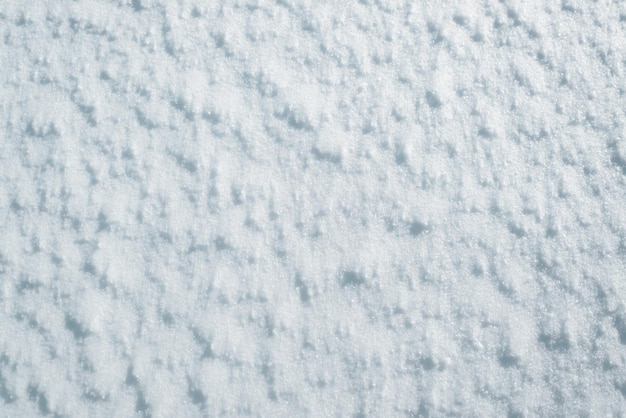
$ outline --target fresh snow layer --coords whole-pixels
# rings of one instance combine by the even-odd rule
[[[626,416],[626,3],[619,1],[503,1],[133,0],[0,0],[0,415],[73,417],[176,416],[348,417],[353,416]]]

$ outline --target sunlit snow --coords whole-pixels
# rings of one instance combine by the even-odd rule
[[[622,416],[626,415],[626,3],[618,1],[564,1],[226,0],[3,0],[0,9],[0,417],[143,417],[246,416],[263,417]]]

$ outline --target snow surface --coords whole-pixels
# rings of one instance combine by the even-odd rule
[[[287,416],[626,416],[626,3],[619,1],[498,1],[150,0],[0,0],[0,416]]]

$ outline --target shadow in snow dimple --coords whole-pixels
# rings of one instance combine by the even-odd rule
[[[341,283],[343,287],[357,287],[365,284],[365,278],[360,274],[354,271],[344,271],[342,275]]]
[[[162,25],[162,27],[163,49],[169,55],[174,58],[177,58],[177,48],[172,40],[172,36],[170,34],[171,30],[172,32],[171,26],[166,23]]]
[[[478,132],[478,136],[487,139],[493,139],[495,136],[495,134],[488,129],[489,128],[482,126],[484,127],[479,128]]]
[[[437,109],[441,108],[442,104],[441,100],[440,99],[434,92],[428,91],[427,91],[425,97],[426,95],[426,101],[428,105],[431,109]]]
[[[199,329],[195,328],[191,328],[194,340],[200,347],[203,351],[202,356],[201,354],[200,360],[214,358],[214,353],[212,349],[212,345],[210,341],[202,335]]]
[[[474,42],[478,43],[482,43],[484,41],[484,37],[482,33],[481,32],[477,32],[473,34],[471,38]]]
[[[475,277],[479,277],[483,275],[484,274],[484,270],[482,266],[478,264],[474,264],[471,268],[471,272]]]
[[[557,236],[558,234],[558,230],[551,227],[548,227],[545,232],[545,237],[548,238],[553,238]]]
[[[434,369],[436,365],[434,361],[431,357],[425,357],[419,361],[420,366],[426,371],[430,371]]]
[[[151,417],[151,410],[150,406],[147,402],[143,393],[140,387],[137,377],[134,375],[132,366],[129,366],[125,383],[129,386],[135,389],[137,398],[135,406],[135,412],[139,414],[144,417]]]
[[[508,230],[518,238],[522,238],[526,236],[526,233],[524,229],[511,222],[511,223],[508,224]]]
[[[264,378],[268,385],[273,385],[274,383],[274,371],[272,366],[267,362],[263,362],[261,372]]]
[[[135,407],[135,411],[142,416],[147,417],[152,417],[149,404],[147,402],[143,393],[143,391],[139,390],[137,390],[137,398]]]
[[[98,280],[98,285],[99,289],[103,290],[107,289],[110,285],[110,282],[108,278],[107,274],[104,274],[100,276]],[[113,288],[113,290],[115,296],[115,291]]]
[[[415,221],[409,224],[409,231],[411,235],[411,236],[416,237],[429,230],[429,229],[428,225],[418,221]]]
[[[190,378],[187,378],[188,384],[188,390],[187,394],[193,404],[198,406],[201,411],[205,409],[207,400],[206,396],[201,389],[197,388],[192,382]]]
[[[214,38],[215,46],[218,48],[224,48],[226,43],[225,36],[223,33],[214,33],[213,35],[212,33],[213,40]]]
[[[507,418],[523,418],[524,416],[524,414],[523,413],[512,409],[512,410],[509,411],[507,415]]]
[[[170,103],[172,107],[183,114],[186,120],[191,122],[195,120],[195,116],[194,112],[190,109],[187,103],[184,99],[180,98],[171,101]]]
[[[432,41],[434,44],[438,44],[444,41],[445,39],[443,36],[439,27],[432,22],[428,22],[427,27],[428,31],[431,35],[432,37]]]
[[[272,401],[277,401],[277,395],[274,386],[275,379],[274,374],[274,369],[271,365],[266,362],[264,362],[262,366],[261,373],[263,376],[265,381],[268,386],[268,398]]]
[[[198,168],[197,166],[197,162],[184,156],[180,154],[171,154],[174,158],[178,166],[192,174],[196,173]]]
[[[396,146],[395,153],[395,163],[398,165],[403,165],[407,163],[408,161],[408,156],[406,151],[404,147],[400,146]]]
[[[277,96],[279,89],[277,85],[272,81],[267,79],[264,74],[259,74],[256,78],[256,80],[251,82],[255,87],[259,94],[263,97],[270,97],[272,98]]]
[[[622,172],[623,175],[626,175],[626,160],[623,155],[620,154],[617,142],[614,141],[609,144],[609,149],[611,153],[611,163]]]
[[[295,280],[295,284],[297,291],[298,289],[300,299],[302,303],[306,303],[305,304],[309,302],[311,298],[308,288],[306,284],[303,280],[300,274],[297,274]]]
[[[203,119],[209,122],[213,125],[214,125],[218,124],[222,122],[222,119],[219,113],[210,111],[204,111],[201,116],[202,118]]]
[[[214,240],[215,246],[217,251],[223,251],[232,249],[232,247],[228,244],[223,236],[219,236]]]
[[[320,161],[324,161],[329,162],[333,164],[339,165],[341,162],[341,155],[334,153],[321,151],[321,150],[314,146],[311,150],[311,152],[316,159]]]
[[[502,353],[501,354],[498,359],[501,366],[505,368],[509,368],[518,366],[519,363],[519,359],[515,356],[511,354],[511,353],[507,350]]]
[[[97,219],[98,227],[96,232],[98,233],[103,231],[110,232],[111,230],[111,225],[106,215],[102,212],[101,211],[98,215]]]
[[[197,252],[202,252],[206,253],[208,249],[208,247],[207,245],[199,244],[194,244],[189,246],[186,253],[189,255]]]
[[[570,13],[575,13],[580,12],[568,2],[567,1],[563,1],[561,6],[561,10]]]
[[[70,331],[76,340],[81,341],[90,335],[90,332],[77,320],[70,315],[66,315],[65,320],[65,325],[66,329]]]
[[[298,109],[294,108],[290,106],[284,106],[282,111],[278,111],[273,114],[278,119],[286,121],[289,127],[295,130],[304,131],[312,131],[313,128],[308,119],[304,113]]]
[[[23,206],[19,204],[16,200],[13,200],[10,206],[10,209],[15,213],[19,213],[23,211]]]
[[[83,398],[93,403],[100,402],[102,402],[108,400],[106,396],[103,396],[100,392],[93,388],[89,389],[83,393]]]
[[[194,6],[191,13],[191,16],[195,18],[199,18],[202,17],[202,14],[199,9],[195,6]]]
[[[550,262],[544,257],[542,253],[538,253],[537,255],[536,270],[547,275],[551,277],[555,275],[555,268],[557,267],[554,262]]]
[[[76,218],[64,215],[63,218],[65,224],[65,222],[66,218],[69,223],[69,227],[73,230],[77,232],[80,231],[82,224],[80,220]]]
[[[171,244],[173,243],[173,239],[170,233],[164,231],[160,231],[159,234],[159,239],[163,242],[168,243],[166,244]]]
[[[144,8],[142,5],[140,0],[132,0],[132,4],[131,2],[132,7],[135,12],[141,12]]]
[[[619,336],[619,340],[621,344],[626,345],[626,319],[621,315],[617,315],[614,320],[614,327],[615,327],[617,331]]]
[[[92,262],[88,261],[84,263],[81,270],[86,273],[91,275],[95,275],[96,273],[96,268],[94,264]]]
[[[62,265],[63,264],[63,260],[55,253],[54,252],[50,255],[50,259],[54,265],[58,267]]]
[[[519,26],[521,23],[521,21],[517,12],[510,8],[507,11],[507,17],[513,21],[514,26]]]
[[[566,352],[571,348],[571,344],[568,335],[562,332],[557,335],[549,335],[545,333],[541,333],[538,339],[538,341],[544,345],[549,351]]]
[[[140,125],[149,130],[156,128],[158,125],[149,119],[139,108],[135,108],[136,119]]]
[[[161,312],[161,318],[164,324],[168,326],[169,326],[173,325],[175,321],[173,315],[169,312],[164,310],[164,311]]]
[[[12,393],[11,393],[7,387],[5,378],[4,377],[0,371],[0,398],[7,405],[12,403],[16,401],[17,397]]]
[[[269,338],[274,336],[275,323],[274,322],[273,318],[269,315],[265,315],[264,318],[263,327],[262,327],[266,332],[266,336]]]
[[[28,136],[40,138],[45,138],[58,137],[59,133],[54,124],[55,123],[51,123],[47,125],[41,126],[37,126],[32,122],[28,122],[25,132]]]
[[[242,205],[244,202],[244,194],[242,190],[238,188],[234,187],[231,187],[231,200],[233,204],[233,205],[238,206]]]
[[[112,79],[109,73],[104,70],[102,70],[99,75],[100,80],[107,81],[113,80]]]
[[[94,169],[89,163],[85,167],[85,171],[86,169],[88,174],[89,172],[89,186],[93,186],[99,183],[98,179],[98,175]]]
[[[17,290],[20,295],[22,295],[28,291],[35,291],[39,289],[42,285],[40,282],[32,282],[28,280],[24,279],[21,279],[17,285]]]
[[[132,160],[135,158],[133,150],[129,148],[125,148],[127,149],[124,149],[121,155],[122,159],[127,160]]]
[[[456,14],[458,15],[454,15],[453,20],[457,25],[462,26],[466,26],[468,22],[468,20],[465,16]]]
[[[78,108],[87,122],[89,126],[94,127],[97,125],[97,122],[94,115],[95,109],[95,107],[81,104],[77,104]]]
[[[29,384],[27,391],[29,399],[37,404],[39,411],[42,415],[48,415],[50,412],[48,401],[46,395],[42,392],[35,386]]]
[[[188,392],[188,395],[191,400],[193,404],[198,405],[202,410],[205,407],[207,398],[201,390],[197,389],[190,388]]]
[[[69,17],[69,27],[73,30],[71,31],[77,32],[82,29],[81,28],[80,25],[80,21],[74,18]]]

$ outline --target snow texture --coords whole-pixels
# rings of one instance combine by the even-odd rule
[[[626,416],[626,2],[605,0],[521,1],[279,0],[0,0],[0,415],[72,417],[153,416],[373,417],[380,416]]]

